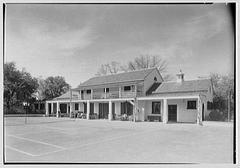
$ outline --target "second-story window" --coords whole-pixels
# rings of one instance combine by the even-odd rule
[[[124,91],[130,91],[131,90],[131,86],[124,86]]]
[[[91,90],[89,90],[91,89],[87,90],[87,94],[91,94]]]

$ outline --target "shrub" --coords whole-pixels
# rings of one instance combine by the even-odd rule
[[[209,114],[210,120],[214,121],[218,121],[222,120],[222,116],[219,110],[212,110]]]

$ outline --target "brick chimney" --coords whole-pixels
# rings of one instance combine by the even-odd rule
[[[184,74],[180,69],[180,71],[177,75],[176,73],[177,77],[177,83],[182,83],[184,80]]]

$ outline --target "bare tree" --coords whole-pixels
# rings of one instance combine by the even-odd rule
[[[127,72],[127,71],[131,71],[144,69],[156,67],[162,73],[166,71],[167,65],[166,61],[162,59],[159,56],[155,55],[151,55],[147,54],[145,55],[140,55],[140,56],[135,58],[134,60],[129,62],[127,66],[121,68],[123,69],[123,70]]]
[[[110,74],[114,74],[119,72],[120,70],[121,72],[121,68],[120,63],[119,63],[115,61],[110,62],[112,63],[102,64],[101,66],[96,74],[96,76],[100,76]]]
[[[99,69],[96,75],[96,76],[100,76],[110,74],[114,74],[122,71],[125,72],[133,71],[138,70],[150,68],[154,68],[154,67],[158,68],[159,72],[162,74],[163,74],[164,81],[168,81],[173,79],[171,75],[167,74],[166,73],[167,65],[166,61],[161,58],[160,56],[156,55],[151,55],[147,54],[143,55],[143,54],[138,57],[136,57],[133,61],[129,61],[127,65],[123,66],[119,63],[115,61],[110,62],[112,63],[103,64]]]

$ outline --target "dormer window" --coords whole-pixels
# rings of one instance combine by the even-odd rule
[[[158,78],[154,77],[154,82],[157,82],[157,79]]]

